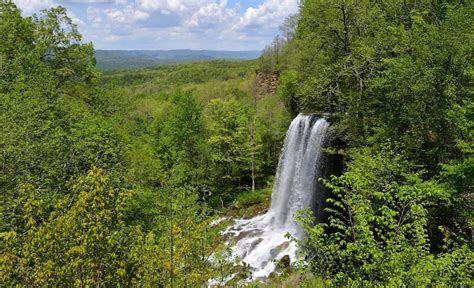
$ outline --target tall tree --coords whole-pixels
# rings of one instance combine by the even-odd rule
[[[251,179],[252,152],[251,141],[251,136],[248,129],[250,122],[248,112],[245,107],[234,98],[230,98],[226,100],[214,99],[210,101],[206,108],[205,117],[210,136],[207,141],[210,151],[210,159],[213,167],[212,171],[215,185],[221,191],[218,196],[224,199],[232,197],[232,193],[237,189],[244,189],[246,185]]]
[[[205,129],[202,116],[202,108],[195,97],[191,92],[184,92],[178,91],[172,96],[170,109],[159,134],[159,145],[158,150],[162,158],[162,162],[165,174],[172,178],[174,183],[180,183],[189,185],[193,185],[202,179],[203,173],[194,168],[204,164],[203,159],[203,155],[205,150],[204,129]]]

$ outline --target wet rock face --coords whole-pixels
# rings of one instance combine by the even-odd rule
[[[257,239],[250,243],[250,246],[249,251],[245,251],[242,255],[243,259],[244,258],[248,255],[248,253],[256,248],[263,240],[262,238],[257,238]]]
[[[247,238],[251,236],[259,236],[257,235],[262,234],[262,231],[255,229],[251,230],[243,231],[236,235],[235,240],[236,241],[240,241],[242,239]]]
[[[283,251],[289,247],[290,242],[288,241],[287,241],[270,250],[271,257],[275,258]],[[288,256],[287,254],[286,256]]]
[[[280,260],[280,265],[282,268],[286,268],[290,267],[291,263],[291,260],[289,255],[284,255]]]
[[[258,238],[258,239],[253,242],[252,242],[250,250],[251,248],[251,250],[255,249],[255,247],[263,241],[263,238]]]

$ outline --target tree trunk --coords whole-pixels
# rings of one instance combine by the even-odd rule
[[[169,199],[170,209],[170,287],[173,288],[174,286],[174,240],[173,223],[173,219],[174,215],[173,211],[172,200],[173,196]]]
[[[256,191],[255,190],[255,177],[256,179],[255,172],[256,167],[255,163],[256,143],[255,144],[256,123],[257,103],[256,86],[256,82],[255,80],[253,87],[254,106],[252,118],[251,129],[251,167],[252,187],[252,192]]]

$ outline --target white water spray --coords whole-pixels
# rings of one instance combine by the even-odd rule
[[[249,265],[253,279],[268,277],[275,268],[274,259],[279,259],[288,254],[292,262],[296,259],[296,246],[294,242],[290,242],[285,236],[287,232],[299,239],[303,236],[303,232],[294,219],[295,212],[307,208],[315,208],[316,201],[320,201],[322,192],[318,188],[317,182],[322,172],[323,159],[322,150],[329,124],[325,119],[300,114],[292,122],[287,132],[283,148],[280,157],[273,189],[270,208],[267,213],[247,220],[239,219],[223,233],[236,241],[233,251],[233,255]]]

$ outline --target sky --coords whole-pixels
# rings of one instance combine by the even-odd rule
[[[43,9],[59,5],[64,6],[82,34],[84,42],[93,42],[95,49],[132,50],[151,50],[192,49],[227,50],[239,51],[246,50],[260,50],[270,43],[279,32],[279,27],[286,17],[290,14],[296,13],[298,9],[298,0],[13,0],[22,10],[24,15],[30,15]]]

